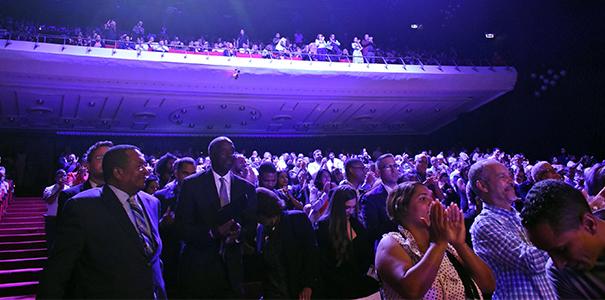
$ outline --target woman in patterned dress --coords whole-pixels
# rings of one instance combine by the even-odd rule
[[[446,209],[438,202],[434,200],[431,190],[419,182],[405,182],[398,185],[388,196],[386,205],[388,217],[399,224],[399,232],[391,232],[384,235],[377,248],[376,263],[378,274],[383,284],[384,294],[387,299],[408,298],[419,299],[481,299],[495,290],[495,278],[491,270],[472,250],[465,242],[466,231],[463,216],[459,208],[454,204]]]

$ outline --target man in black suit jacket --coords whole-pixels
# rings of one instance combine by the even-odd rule
[[[175,222],[178,234],[185,244],[179,263],[179,278],[182,297],[189,298],[236,298],[242,296],[243,267],[242,262],[242,244],[253,239],[256,223],[255,219],[256,197],[253,185],[231,173],[235,150],[232,141],[226,137],[219,137],[210,142],[208,150],[212,165],[211,170],[191,176],[184,180],[178,202]]]
[[[113,145],[112,141],[98,141],[88,149],[84,156],[84,161],[89,174],[88,180],[78,185],[76,185],[60,193],[58,200],[57,219],[59,222],[62,211],[66,201],[81,192],[89,189],[103,185],[104,183],[102,164],[103,156]]]
[[[361,197],[361,216],[366,226],[371,239],[376,243],[381,239],[383,234],[393,231],[397,231],[397,227],[394,222],[389,219],[386,212],[386,200],[389,192],[396,187],[399,174],[399,167],[396,163],[393,155],[388,153],[379,157],[376,162],[376,171],[381,179],[382,183]]]
[[[258,203],[257,214],[260,225],[257,230],[256,243],[257,252],[262,258],[263,265],[262,269],[263,277],[263,297],[267,299],[277,298],[298,299],[311,299],[313,292],[317,290],[319,274],[319,252],[313,228],[309,219],[306,214],[300,211],[283,211],[284,204],[273,191],[260,187],[256,189]]]
[[[149,173],[143,155],[136,147],[128,145],[120,145],[110,148],[103,158],[103,167],[106,185],[101,188],[96,188],[85,191],[70,199],[65,206],[55,245],[50,254],[47,264],[40,281],[39,298],[64,298],[67,288],[73,288],[73,295],[77,298],[118,298],[161,299],[166,298],[161,271],[161,262],[159,256],[162,246],[158,232],[159,202],[156,198],[141,191],[146,177]]]
[[[178,237],[174,221],[177,202],[181,189],[183,180],[187,177],[196,173],[196,161],[190,157],[183,157],[175,161],[172,168],[174,173],[174,180],[170,182],[162,189],[153,194],[157,197],[161,204],[161,216],[159,229],[163,247],[161,257],[163,264],[163,273],[167,295],[171,298],[180,298],[177,286],[178,264],[178,260],[181,252],[182,244]]]

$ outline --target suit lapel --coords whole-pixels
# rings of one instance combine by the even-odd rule
[[[205,177],[206,185],[208,188],[209,198],[210,204],[217,210],[221,209],[219,195],[218,197],[218,192],[215,181],[213,172],[212,170],[208,170]]]
[[[138,233],[118,198],[109,187],[105,185],[102,192],[102,201],[110,212],[110,215],[114,217],[117,222],[127,235],[129,241],[133,242],[135,247],[139,250],[142,255],[145,255],[144,249],[139,237]]]

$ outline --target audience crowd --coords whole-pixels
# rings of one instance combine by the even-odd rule
[[[220,137],[209,143],[208,156],[194,157],[167,153],[158,158],[144,155],[138,147],[102,141],[91,146],[81,160],[71,153],[60,156],[55,184],[45,189],[43,197],[48,203],[49,262],[42,277],[39,297],[45,297],[222,298],[346,298],[507,299],[605,298],[605,279],[601,268],[605,259],[605,232],[600,209],[605,207],[605,164],[590,157],[569,155],[565,149],[547,161],[531,162],[521,154],[509,154],[497,148],[492,151],[453,152],[387,153],[362,151],[356,154],[315,151],[309,157],[301,153],[238,153],[231,139]]]
[[[277,32],[271,40],[252,39],[243,28],[234,38],[219,38],[211,40],[202,36],[185,38],[177,35],[169,35],[167,28],[163,25],[159,33],[146,32],[143,21],[138,22],[131,28],[118,28],[116,21],[111,19],[101,26],[87,28],[60,26],[4,18],[0,20],[0,37],[8,37],[12,39],[95,47],[104,47],[145,51],[185,53],[197,53],[213,55],[238,56],[261,58],[289,59],[362,63],[377,63],[421,65],[425,64],[440,65],[458,65],[467,63],[453,50],[447,52],[439,52],[428,50],[398,50],[379,47],[375,44],[373,36],[366,34],[354,37],[351,41],[341,41],[333,32],[327,37],[318,33],[314,38],[305,40],[301,33],[295,33],[291,39]],[[490,64],[504,65],[506,63],[499,57],[490,58]]]

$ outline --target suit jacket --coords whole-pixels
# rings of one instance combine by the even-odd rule
[[[361,197],[361,216],[370,236],[371,240],[378,241],[381,239],[383,234],[393,231],[397,231],[397,225],[388,218],[386,211],[386,201],[388,193],[383,185],[381,184],[376,187]]]
[[[176,181],[172,181],[167,184],[161,189],[155,192],[154,195],[160,202],[161,206],[160,216],[163,216],[169,206],[173,212],[176,210],[177,199],[179,191],[177,190],[177,186]]]
[[[93,188],[88,180],[80,184],[74,186],[61,192],[59,195],[58,201],[57,216],[57,220],[60,220],[61,215],[66,202],[71,198],[81,192]]]
[[[310,287],[313,291],[313,295],[317,295],[318,291],[319,275],[319,252],[313,228],[311,223],[307,215],[300,211],[292,210],[294,211],[283,211],[280,221],[275,230],[279,232],[278,240],[272,240],[270,236],[268,241],[281,244],[281,251],[279,259],[283,264],[286,276],[285,281],[289,295],[282,295],[280,297],[296,299],[303,288]],[[265,240],[264,233],[265,229],[263,225],[259,225],[256,238],[257,244],[257,250],[262,250],[264,245],[261,243]],[[266,295],[265,298],[271,298]]]
[[[135,228],[117,197],[109,187],[88,189],[66,202],[61,223],[58,228],[55,246],[50,253],[47,265],[42,275],[38,297],[43,298],[64,298],[68,285],[72,285],[75,298],[140,298],[153,299],[155,294],[159,300],[165,298],[164,284],[161,272],[161,262],[159,256],[162,246],[158,231],[159,200],[143,192],[137,193],[149,221],[153,237],[157,244],[157,249],[151,258],[145,256],[143,245]]]
[[[179,277],[182,295],[186,297],[197,298],[217,298],[228,297],[232,298],[241,297],[242,293],[243,270],[242,261],[242,244],[225,245],[220,237],[215,236],[217,227],[232,219],[241,225],[240,242],[252,242],[256,227],[256,193],[253,185],[241,178],[231,174],[230,203],[226,206],[221,208],[218,194],[212,170],[188,177],[183,181],[177,207],[175,222],[178,235],[185,243],[179,264]]]

